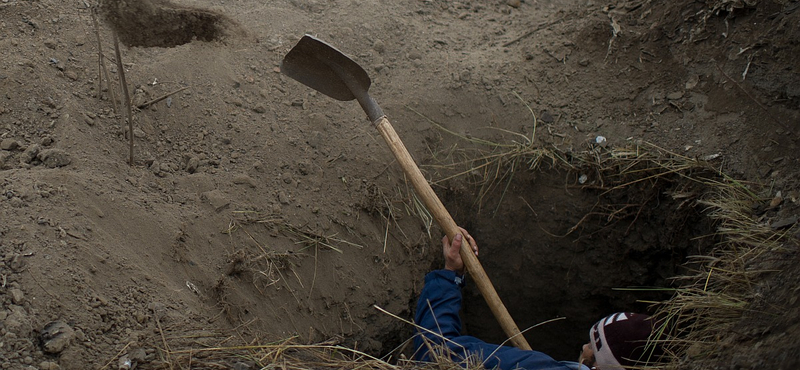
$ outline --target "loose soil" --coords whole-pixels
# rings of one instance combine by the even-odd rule
[[[389,151],[356,103],[332,100],[278,73],[281,59],[304,33],[313,34],[352,56],[372,77],[372,93],[426,173],[434,182],[449,173],[436,165],[450,163],[449,152],[471,144],[434,126],[433,121],[458,135],[508,143],[536,130],[535,142],[579,153],[602,135],[613,148],[644,140],[687,157],[707,159],[740,182],[768,185],[754,211],[759,221],[797,234],[800,100],[800,18],[797,1],[679,1],[664,5],[645,1],[393,1],[120,1],[103,0],[99,35],[113,89],[101,82],[97,39],[88,2],[1,0],[0,11],[0,369],[108,368],[124,355],[141,368],[162,368],[165,346],[187,348],[209,337],[218,345],[273,342],[296,336],[299,342],[337,341],[377,356],[396,351],[414,332],[408,325],[375,309],[374,305],[409,320],[426,271],[441,266],[438,228],[428,227]],[[648,310],[639,300],[663,299],[661,294],[614,288],[668,285],[688,255],[704,252],[714,244],[714,226],[699,207],[689,207],[669,196],[678,184],[668,181],[606,193],[581,185],[576,174],[546,166],[541,172],[520,172],[481,200],[469,176],[438,182],[436,188],[458,223],[471,229],[481,245],[481,261],[521,328],[561,316],[565,319],[534,329],[526,335],[533,346],[560,359],[573,360],[592,322],[613,310]],[[800,315],[795,311],[800,275],[796,244],[758,267],[753,311],[722,341],[721,357],[684,363],[688,368],[797,368]],[[134,108],[135,163],[128,165],[128,135],[122,107],[112,96],[120,96],[111,31],[117,31]],[[497,343],[504,339],[477,293],[468,287],[464,312],[468,333]],[[635,203],[641,212],[620,214],[618,218],[586,215]],[[235,358],[219,366],[234,367]]]

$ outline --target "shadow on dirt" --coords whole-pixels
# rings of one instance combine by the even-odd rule
[[[452,189],[446,195],[445,204],[481,244],[481,261],[508,309],[522,330],[547,320],[561,317],[565,319],[531,329],[526,336],[532,347],[559,360],[575,360],[582,344],[588,342],[588,329],[598,319],[613,312],[622,311],[648,312],[648,304],[640,302],[668,299],[672,292],[657,291],[651,287],[670,287],[670,278],[680,274],[686,256],[707,248],[714,243],[712,222],[683,197],[695,193],[694,185],[684,180],[664,178],[641,182],[610,191],[578,185],[578,174],[549,171],[542,173],[517,173],[500,200],[503,184],[479,206],[472,203],[474,192]],[[469,285],[465,291],[463,316],[467,333],[498,344],[506,338],[476,288]]]
[[[108,23],[118,35],[122,43],[129,47],[173,47],[185,44],[195,40],[209,42],[223,39],[235,25],[233,21],[220,14],[207,10],[176,5],[164,0],[139,0],[135,1],[119,0],[103,0],[100,5],[101,11]]]

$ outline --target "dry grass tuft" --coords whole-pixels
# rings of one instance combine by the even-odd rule
[[[657,189],[656,181],[668,181],[674,184],[670,194],[683,207],[699,207],[716,225],[714,238],[719,241],[713,249],[689,258],[686,264],[694,273],[674,278],[675,286],[662,288],[673,293],[671,298],[662,302],[651,302],[664,323],[652,341],[664,346],[668,359],[663,364],[646,368],[659,369],[674,368],[684,362],[713,357],[720,348],[720,341],[751,307],[755,294],[754,287],[759,275],[768,272],[757,268],[758,262],[776,256],[788,240],[789,233],[778,232],[756,219],[752,214],[753,206],[765,200],[758,196],[761,186],[738,181],[728,176],[709,162],[715,158],[692,158],[674,153],[650,143],[636,143],[624,148],[609,148],[591,143],[585,152],[572,152],[553,147],[535,147],[533,136],[524,140],[503,144],[458,135],[425,117],[434,127],[479,147],[468,150],[451,147],[436,158],[443,164],[433,168],[456,173],[442,178],[439,182],[459,177],[472,177],[479,188],[479,202],[490,192],[500,188],[500,184],[510,182],[515,172],[522,170],[538,171],[546,159],[552,168],[569,173],[576,186],[605,192],[624,191],[634,186]],[[599,209],[609,220],[619,217],[620,212],[637,212],[646,202]],[[452,160],[457,157],[466,159]]]

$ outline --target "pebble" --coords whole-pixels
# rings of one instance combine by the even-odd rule
[[[26,148],[22,154],[20,160],[23,163],[30,164],[37,156],[41,150],[41,146],[38,144],[33,144]]]
[[[278,194],[278,199],[280,203],[285,204],[289,204],[291,200],[289,196],[283,191],[279,191]]]
[[[73,81],[77,81],[78,79],[78,75],[75,71],[71,71],[70,69],[70,71],[66,71],[64,74],[66,77]]]
[[[214,208],[216,212],[220,212],[226,208],[230,205],[230,201],[226,198],[222,192],[218,190],[212,190],[201,194],[201,199],[205,201],[209,204]]]
[[[258,105],[252,109],[254,110],[253,111],[260,114],[266,113],[267,111],[266,107],[263,105]]]
[[[542,113],[540,118],[542,121],[543,122],[548,124],[554,122],[554,117],[549,112],[545,111],[543,112]]]
[[[377,52],[382,54],[383,53],[384,53],[386,49],[383,41],[377,38],[373,44],[373,49]]]
[[[241,185],[247,185],[251,188],[256,188],[257,184],[255,180],[249,176],[247,175],[242,174],[234,177],[232,181],[234,184]]]
[[[521,4],[521,1],[519,0],[508,0],[506,4],[514,8],[519,8]]]
[[[95,122],[94,123],[94,119],[89,116],[85,114],[84,113],[83,118],[84,122],[88,125],[90,126],[94,126]]]
[[[308,145],[315,149],[321,144],[323,137],[322,133],[318,131],[312,131],[310,136],[307,141]]]
[[[11,297],[13,303],[17,305],[21,305],[23,303],[24,299],[24,294],[20,289],[16,288],[11,288],[8,293]]]
[[[61,149],[47,149],[41,151],[37,156],[42,163],[49,168],[53,168],[62,167],[71,164],[71,158],[69,154],[65,151]]]
[[[192,157],[188,159],[185,169],[185,170],[190,173],[195,173],[200,165],[200,161],[199,157],[195,156]]]
[[[684,92],[682,91],[678,91],[667,94],[667,98],[669,100],[677,100],[681,99],[684,95]]]

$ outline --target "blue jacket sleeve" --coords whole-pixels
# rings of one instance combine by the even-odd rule
[[[446,350],[453,361],[461,363],[468,359],[472,362],[481,362],[486,369],[497,368],[503,370],[519,369],[548,370],[589,369],[584,366],[569,362],[560,362],[541,352],[521,350],[517,348],[486,343],[475,337],[461,335],[462,325],[459,314],[462,299],[461,290],[463,279],[454,272],[447,270],[439,270],[429,273],[425,278],[425,283],[418,302],[415,318],[415,323],[419,326],[418,333],[414,338],[415,353],[414,358],[420,361],[432,361],[431,350],[438,348]]]

